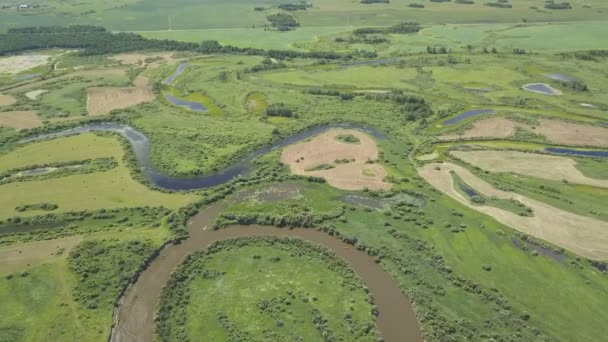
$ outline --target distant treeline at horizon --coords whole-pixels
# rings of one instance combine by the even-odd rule
[[[181,42],[173,40],[162,40],[146,38],[134,33],[116,33],[108,32],[104,27],[85,25],[76,25],[72,26],[49,26],[14,28],[10,29],[4,34],[0,34],[0,55],[16,53],[31,50],[54,48],[82,49],[81,55],[97,55],[123,53],[133,51],[150,50],[190,51],[208,54],[237,54],[266,56],[276,58],[297,58],[352,59],[354,54],[345,54],[333,52],[306,52],[279,50],[266,50],[254,48],[241,48],[228,45],[222,45],[214,40],[205,40],[200,43],[190,42]],[[367,54],[363,57],[373,58],[376,54]]]

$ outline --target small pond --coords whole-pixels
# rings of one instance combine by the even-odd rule
[[[177,106],[184,107],[190,110],[195,111],[205,112],[209,109],[202,104],[197,102],[180,99],[170,94],[164,94],[165,97],[168,101]]]
[[[560,74],[547,74],[543,75],[554,80],[566,82],[571,82],[576,80],[577,79],[573,77],[568,75]]]
[[[572,155],[592,157],[599,157],[608,158],[608,151],[594,150],[577,150],[565,148],[557,148],[547,147],[544,152],[555,153],[553,154]]]
[[[455,117],[447,120],[443,121],[442,125],[449,125],[457,123],[463,120],[473,116],[489,114],[493,114],[497,113],[493,110],[489,109],[481,109],[477,110],[472,110],[466,111]]]
[[[529,83],[531,84],[527,84],[522,87],[523,89],[530,92],[553,96],[557,95],[561,95],[561,91],[558,90],[545,83]]]

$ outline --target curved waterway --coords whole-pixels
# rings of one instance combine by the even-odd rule
[[[128,140],[132,147],[139,167],[146,179],[156,186],[171,190],[188,190],[209,188],[223,184],[241,176],[245,175],[253,170],[252,161],[256,158],[272,151],[304,140],[334,128],[358,129],[379,139],[384,139],[385,135],[375,129],[349,124],[332,124],[312,127],[285,138],[272,145],[260,147],[231,166],[214,174],[194,177],[174,177],[166,175],[154,168],[150,160],[150,143],[148,138],[142,133],[127,125],[112,123],[94,123],[54,133],[50,133],[20,141],[24,143],[43,140],[96,131],[102,131],[119,133]]]
[[[375,322],[385,342],[417,342],[423,340],[413,309],[408,299],[402,292],[398,284],[367,254],[340,240],[325,233],[312,229],[291,229],[262,226],[238,226],[217,230],[209,229],[216,217],[226,206],[226,202],[221,202],[204,209],[188,223],[189,238],[179,244],[166,246],[160,253],[140,275],[136,282],[129,287],[120,301],[114,317],[115,323],[110,340],[112,342],[148,342],[154,339],[154,313],[163,287],[169,279],[174,269],[190,254],[205,248],[214,242],[233,238],[260,236],[285,237],[296,237],[319,244],[331,250],[340,258],[347,262],[368,288],[380,313]]]

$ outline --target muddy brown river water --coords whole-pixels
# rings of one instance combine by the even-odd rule
[[[180,244],[166,246],[126,292],[115,315],[115,326],[110,340],[114,342],[148,342],[153,340],[154,332],[154,313],[163,287],[170,277],[172,272],[184,259],[187,255],[205,248],[214,242],[233,238],[259,236],[296,237],[321,245],[331,250],[339,257],[348,263],[368,288],[373,297],[380,314],[377,318],[377,326],[385,342],[410,341],[423,341],[422,335],[412,307],[407,297],[403,295],[399,286],[371,257],[338,239],[327,234],[313,229],[286,229],[264,226],[235,226],[226,229],[212,230],[211,225],[216,217],[226,205],[222,202],[204,209],[189,222],[189,237]]]

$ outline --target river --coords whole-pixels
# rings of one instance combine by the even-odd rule
[[[351,124],[333,124],[317,126],[306,129],[285,138],[273,144],[261,147],[241,159],[231,166],[213,174],[191,177],[173,177],[165,174],[153,167],[150,158],[150,142],[147,136],[130,126],[116,123],[94,123],[58,132],[46,134],[23,140],[19,143],[25,143],[50,139],[88,132],[101,131],[118,133],[125,137],[132,146],[138,165],[146,179],[156,186],[170,190],[189,190],[209,188],[220,185],[247,174],[253,170],[252,161],[258,157],[280,148],[299,142],[334,128],[357,129],[369,134],[378,139],[384,139],[385,135],[375,129]]]
[[[379,311],[376,324],[385,342],[409,341],[416,342],[424,340],[411,304],[392,277],[387,273],[369,256],[335,237],[313,229],[291,229],[262,226],[236,226],[215,231],[210,228],[216,217],[226,206],[226,202],[220,202],[205,209],[191,219],[188,226],[189,237],[181,243],[165,247],[149,266],[127,290],[115,314],[115,323],[110,342],[148,342],[154,339],[154,313],[163,287],[169,279],[173,271],[189,254],[203,249],[217,241],[242,237],[263,236],[286,237],[296,237],[319,244],[331,250],[340,258],[347,262],[368,288]]]

